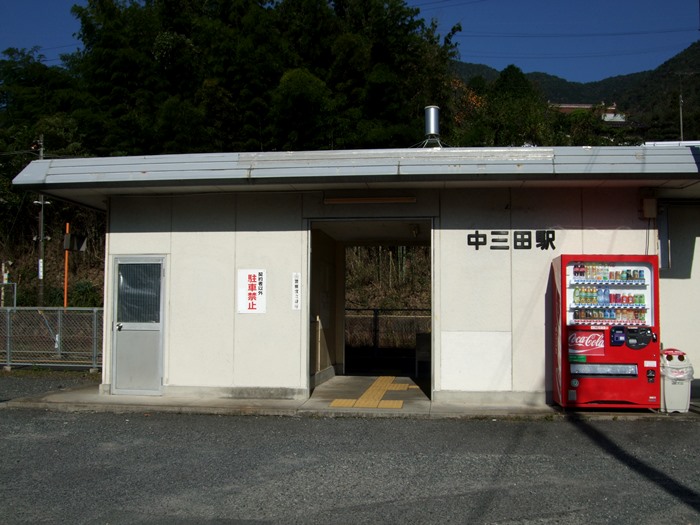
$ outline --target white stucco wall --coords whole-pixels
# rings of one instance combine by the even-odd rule
[[[301,226],[301,196],[295,195],[267,194],[263,197],[252,194],[221,194],[217,195],[148,198],[144,197],[112,199],[110,213],[110,230],[108,236],[108,260],[127,255],[162,255],[166,256],[163,367],[164,391],[195,393],[199,390],[217,389],[237,395],[303,396],[308,390],[306,355],[307,341],[305,299],[300,310],[292,310],[292,273],[306,273],[307,237]],[[267,312],[259,314],[239,313],[236,305],[237,269],[264,269],[267,274]],[[112,343],[108,327],[105,339],[105,361],[110,363]],[[107,285],[113,282],[113,265],[110,261],[107,273]],[[111,367],[103,371],[105,384],[110,382]],[[113,305],[107,303],[106,318],[111,319]]]
[[[436,366],[434,384],[434,398],[450,400],[467,399],[535,403],[544,402],[550,374],[548,366],[551,327],[548,289],[551,262],[554,257],[568,253],[613,254],[644,254],[646,249],[655,254],[655,231],[647,231],[647,222],[638,219],[639,196],[636,191],[607,194],[591,189],[501,189],[444,192],[441,201],[440,231],[435,249],[439,255],[436,284],[439,288],[438,312],[440,332],[434,336]],[[491,250],[489,245],[476,248],[467,244],[467,236],[477,231],[491,238],[507,238],[509,250]],[[537,230],[555,231],[554,249],[541,250],[535,244]],[[532,231],[532,248],[514,249],[514,231]],[[502,231],[508,235],[493,234]]]
[[[439,341],[437,349],[435,390],[458,391],[467,390],[509,391],[512,387],[512,339],[511,335],[512,317],[510,302],[512,291],[510,255],[507,251],[491,250],[483,246],[478,250],[467,246],[467,235],[477,232],[489,235],[492,230],[510,230],[509,191],[476,190],[469,192],[461,191],[445,192],[442,200],[440,224],[440,244],[434,248],[439,251],[441,262],[436,285],[440,287],[440,334],[434,334],[434,344]]]
[[[301,197],[297,195],[270,194],[253,194],[239,197],[237,212],[236,258],[235,267],[241,269],[265,269],[267,273],[267,311],[263,314],[236,314],[236,325],[234,337],[234,384],[239,387],[296,388],[308,388],[308,364],[306,337],[307,301],[303,300],[301,310],[292,310],[292,273],[297,272],[307,276],[307,233],[302,230]]]
[[[694,368],[696,378],[700,378],[700,346],[693,328],[698,324],[700,299],[700,205],[681,205],[669,207],[670,269],[660,271],[660,292],[661,340],[666,348],[675,348],[685,352]]]
[[[232,195],[213,196],[176,197],[172,199],[172,234],[166,285],[168,300],[166,318],[168,335],[165,356],[164,385],[222,387],[233,386],[233,339],[235,320],[232,298],[235,282],[235,260],[236,198]]]
[[[333,218],[433,218],[435,226],[433,233],[433,390],[435,399],[479,398],[532,403],[544,402],[550,374],[548,363],[551,327],[548,290],[551,260],[565,253],[635,254],[656,253],[656,232],[639,215],[639,194],[635,191],[603,193],[594,189],[500,189],[419,190],[416,204],[323,207],[321,193],[250,193],[168,197],[119,197],[111,201],[108,243],[107,287],[113,282],[112,260],[116,256],[153,254],[166,256],[166,309],[164,347],[164,389],[195,392],[199,389],[220,389],[233,395],[303,396],[308,394],[308,320],[309,248],[308,221]],[[239,313],[236,301],[238,269],[264,269],[267,273],[267,311],[263,314]],[[302,301],[300,310],[292,309],[292,273],[301,273]],[[554,247],[544,250],[536,246],[536,231],[555,231]],[[531,247],[516,250],[515,232],[530,232]],[[476,250],[466,239],[477,232],[487,235],[487,245]],[[109,382],[111,342],[106,334],[104,382]],[[667,302],[683,293],[679,283],[666,286]],[[490,250],[496,237],[505,237],[508,250]],[[111,319],[112,304],[106,304],[106,319]],[[662,333],[679,331],[670,325]]]

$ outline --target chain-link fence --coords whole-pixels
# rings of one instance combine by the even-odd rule
[[[99,308],[0,308],[0,361],[6,366],[23,366],[28,365],[99,368],[102,364],[102,331],[103,309]]]
[[[431,318],[430,309],[346,309],[345,324],[345,342],[348,347],[398,348],[415,348],[417,335],[423,333],[431,333]]]

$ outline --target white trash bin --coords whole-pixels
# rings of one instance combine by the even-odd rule
[[[691,383],[693,379],[693,368],[687,358],[685,353],[676,349],[669,349],[661,352],[661,364],[660,369],[663,380],[661,386],[661,412],[688,412],[689,408],[691,391]]]

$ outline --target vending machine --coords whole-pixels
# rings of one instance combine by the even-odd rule
[[[660,359],[658,293],[658,260],[655,256],[563,255],[553,261],[554,292],[553,297],[553,401],[563,407],[592,408],[633,408],[656,409],[660,408]]]

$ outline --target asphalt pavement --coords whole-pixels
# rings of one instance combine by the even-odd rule
[[[36,403],[0,403],[0,494],[2,523],[149,524],[448,524],[700,524],[700,456],[697,445],[700,416],[679,414],[589,419],[573,413],[562,417],[410,417],[368,417],[359,413],[291,413],[284,416],[242,415],[153,410],[147,404],[129,410],[66,410],[66,402],[47,409]],[[43,399],[52,395],[35,391],[57,386],[53,396],[97,388],[94,376],[35,376],[12,381],[0,373],[0,399]]]
[[[698,423],[686,420],[601,420],[423,419],[401,418],[227,416],[163,413],[64,412],[28,409],[0,410],[0,438],[3,460],[0,464],[0,496],[3,524],[47,523],[98,524],[511,524],[700,524],[700,458],[697,447]]]

